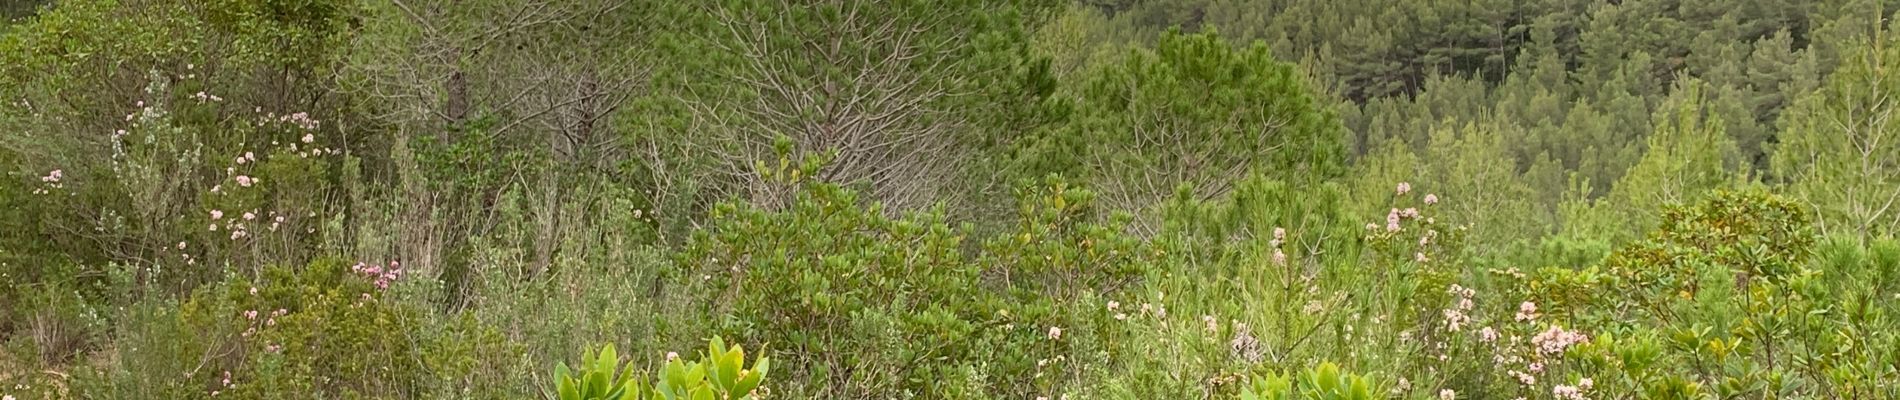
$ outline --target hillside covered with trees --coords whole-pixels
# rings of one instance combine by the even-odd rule
[[[23,0],[0,6],[0,399],[1408,399],[1900,399],[1900,89],[1899,0]]]

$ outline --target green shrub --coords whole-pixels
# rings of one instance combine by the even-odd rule
[[[1307,370],[1295,377],[1290,377],[1284,374],[1267,375],[1254,378],[1247,387],[1243,388],[1240,396],[1241,400],[1371,400],[1383,396],[1381,391],[1374,387],[1366,377],[1342,371],[1339,366],[1331,363],[1323,363],[1318,366]]]
[[[695,362],[684,361],[670,353],[653,384],[642,384],[643,377],[629,366],[623,372],[613,345],[607,345],[597,353],[590,350],[583,358],[584,362],[578,370],[570,369],[564,362],[558,365],[554,373],[556,398],[560,400],[687,400],[691,399],[748,400],[762,398],[766,390],[761,386],[769,369],[769,359],[761,356],[755,359],[752,367],[746,368],[743,346],[727,348],[721,338],[714,336],[702,360]]]
[[[160,300],[134,308],[115,333],[123,346],[111,349],[119,363],[82,380],[84,395],[109,398],[256,399],[349,398],[420,398],[437,391],[462,392],[459,378],[474,371],[473,358],[516,352],[495,330],[479,326],[469,319],[455,320],[438,329],[424,329],[420,316],[428,310],[393,300],[387,293],[390,281],[400,279],[400,268],[363,265],[348,266],[337,260],[320,260],[302,268],[274,267],[254,281],[234,277],[196,291],[188,300],[173,307]]]

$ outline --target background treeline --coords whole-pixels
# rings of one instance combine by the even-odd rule
[[[0,3],[0,297],[0,395],[28,398],[546,398],[553,364],[613,342],[640,367],[719,335],[771,356],[770,396],[794,398],[1475,398],[1900,398],[1900,241],[1900,123],[1895,120],[1900,37],[1889,29],[1896,1],[1278,0],[678,0],[61,0]]]

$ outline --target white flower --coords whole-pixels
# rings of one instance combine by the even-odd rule
[[[1439,392],[1439,398],[1442,400],[1452,400],[1456,399],[1456,392],[1451,389],[1444,389]]]
[[[1057,327],[1050,327],[1047,334],[1048,338],[1052,340],[1059,340],[1061,336],[1062,332],[1061,328]]]

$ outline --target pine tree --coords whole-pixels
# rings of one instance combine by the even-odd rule
[[[1179,185],[1189,187],[1198,198],[1207,199],[1229,191],[1238,178],[1257,172],[1273,179],[1296,181],[1335,176],[1343,169],[1346,135],[1330,105],[1308,89],[1296,66],[1276,60],[1262,44],[1237,49],[1212,33],[1186,34],[1170,32],[1153,50],[1135,49],[1124,62],[1098,68],[1086,79],[1072,122],[1049,134],[1066,139],[1051,139],[1076,144],[1082,152],[1075,169],[1097,189],[1107,203],[1124,210],[1145,210],[1172,196]],[[1025,157],[1042,157],[1028,152]]]
[[[1773,174],[1818,209],[1818,220],[1824,232],[1854,235],[1861,238],[1892,233],[1900,226],[1900,168],[1900,122],[1893,119],[1895,95],[1900,93],[1900,81],[1890,72],[1900,67],[1900,59],[1892,33],[1882,33],[1847,55],[1839,70],[1828,78],[1826,86],[1791,106],[1782,128],[1781,145],[1773,150]]]
[[[1655,114],[1655,131],[1646,139],[1647,147],[1641,158],[1614,186],[1607,197],[1617,215],[1627,218],[1629,228],[1620,239],[1632,239],[1651,229],[1660,219],[1662,205],[1692,202],[1729,181],[1729,170],[1736,152],[1734,144],[1725,133],[1723,118],[1707,103],[1707,85],[1690,77],[1679,80],[1675,92]]]

